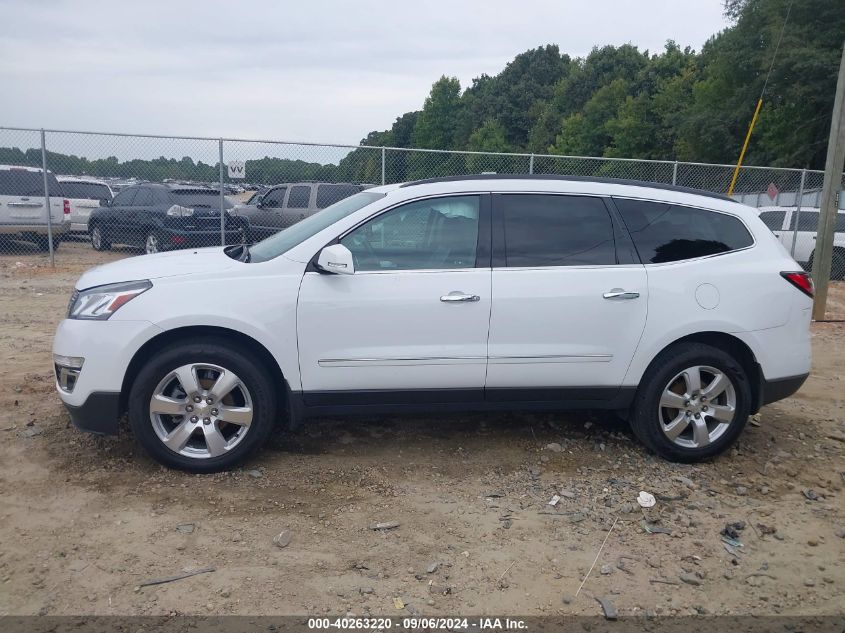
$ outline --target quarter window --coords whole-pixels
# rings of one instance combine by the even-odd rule
[[[729,214],[665,203],[626,199],[615,199],[616,204],[629,230],[643,263],[664,263],[723,253],[747,247],[753,244],[753,239],[743,223],[737,218]]]
[[[457,196],[418,201],[401,206],[384,213],[349,233],[340,242],[353,253],[356,270],[366,271],[383,270],[441,269],[471,268],[475,266],[479,219],[479,196]]]
[[[785,211],[769,211],[760,213],[759,217],[768,228],[773,231],[778,231],[782,230],[786,213]]]
[[[499,197],[497,203],[502,211],[504,218],[506,265],[510,267],[535,267],[591,265],[612,265],[617,264],[612,221],[603,201],[598,198],[574,196],[527,194],[507,194]]]
[[[295,186],[291,188],[287,204],[287,208],[307,208],[309,203],[311,188],[308,186]]]

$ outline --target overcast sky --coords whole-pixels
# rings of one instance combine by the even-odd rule
[[[553,42],[571,56],[584,56],[595,45],[631,43],[651,51],[661,50],[667,38],[699,50],[708,37],[725,27],[721,0],[593,0],[379,1],[375,0],[282,2],[270,0],[190,1],[0,0],[0,126],[15,126],[356,143],[370,130],[388,128],[399,114],[421,107],[432,83],[443,74],[458,76],[464,88],[480,73],[497,74],[519,51]]]

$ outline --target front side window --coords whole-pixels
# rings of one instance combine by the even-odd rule
[[[139,188],[128,188],[119,193],[113,200],[113,206],[131,206],[137,192]]]
[[[664,263],[723,253],[747,247],[753,245],[753,238],[744,225],[737,217],[723,213],[662,202],[656,202],[628,199],[615,199],[616,204],[631,235],[643,263]]]
[[[352,252],[357,271],[441,269],[471,268],[475,266],[479,224],[479,196],[456,196],[417,201],[393,209],[380,215],[346,235],[340,242]]]
[[[285,194],[287,190],[287,187],[278,187],[269,191],[262,199],[262,206],[269,208],[281,208],[283,204]]]
[[[295,186],[291,188],[287,205],[288,208],[307,208],[309,203],[311,188],[308,186]]]
[[[503,213],[504,219],[506,263],[507,267],[536,267],[592,265],[613,265],[617,263],[612,221],[603,201],[593,197],[532,194],[507,194],[500,197],[497,202]]]

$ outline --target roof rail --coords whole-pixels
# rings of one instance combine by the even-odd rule
[[[654,189],[674,191],[699,195],[727,201],[736,202],[734,199],[725,195],[709,191],[676,185],[628,179],[621,179],[601,177],[566,175],[542,174],[478,174],[470,175],[438,177],[407,182],[400,185],[400,188],[425,184],[474,180],[552,180],[601,183],[645,187]]]

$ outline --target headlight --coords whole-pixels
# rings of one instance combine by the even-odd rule
[[[141,280],[99,286],[75,292],[68,310],[68,318],[73,319],[100,320],[106,320],[123,305],[152,287],[151,281]]]
[[[183,207],[179,205],[172,205],[167,211],[167,216],[183,217],[192,216],[194,213],[194,208],[189,208]]]

